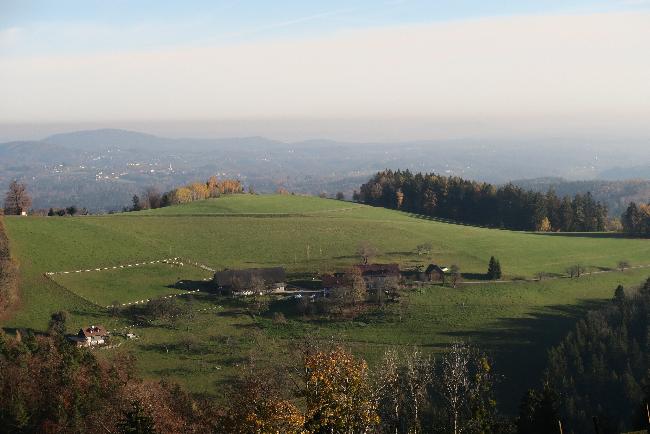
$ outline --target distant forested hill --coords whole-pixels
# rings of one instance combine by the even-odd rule
[[[589,193],[572,196],[559,196],[551,191],[546,193],[532,191],[510,184],[498,186],[456,177],[444,176],[433,173],[413,173],[407,170],[385,170],[378,173],[362,186],[358,195],[359,200],[368,204],[467,223],[486,226],[529,231],[595,232],[604,230],[607,219],[607,208]]]
[[[579,181],[568,181],[561,178],[538,178],[535,179],[513,181],[514,184],[525,189],[531,190],[544,193],[552,189],[560,196],[591,193],[595,200],[602,202],[608,206],[610,216],[620,216],[625,210],[630,202],[642,203],[646,203],[650,202],[650,180],[636,180],[614,181],[601,180]]]
[[[37,141],[0,142],[0,191],[4,191],[13,178],[26,183],[36,209],[74,205],[94,211],[105,211],[129,205],[132,196],[151,186],[165,190],[214,175],[231,179],[235,178],[259,192],[273,192],[281,188],[297,193],[334,195],[339,191],[349,198],[363,181],[378,171],[388,168],[408,169],[414,172],[431,172],[500,184],[516,179],[551,176],[573,179],[591,179],[612,168],[634,167],[644,160],[647,151],[638,144],[628,144],[625,152],[607,142],[584,144],[559,140],[502,140],[458,139],[357,143],[326,140],[308,140],[297,142],[285,142],[256,136],[227,138],[170,138],[117,129],[102,129],[56,134]]]

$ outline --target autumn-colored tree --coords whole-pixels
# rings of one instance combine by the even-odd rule
[[[209,197],[214,198],[218,197],[221,193],[221,192],[218,179],[216,176],[211,176],[208,180],[206,184],[209,196]]]
[[[537,231],[542,232],[550,232],[552,229],[550,221],[548,217],[544,217],[538,225],[537,227]]]
[[[293,434],[304,433],[303,427],[305,422],[303,414],[290,400],[285,397],[287,389],[283,383],[281,376],[262,370],[256,370],[254,366],[250,373],[246,374],[233,385],[233,393],[229,394],[228,405],[220,411],[217,417],[217,431],[238,434],[258,433],[262,434],[281,433]]]
[[[10,184],[5,197],[4,206],[4,213],[8,215],[19,215],[24,211],[28,210],[32,203],[31,198],[27,191],[26,185],[13,180]]]
[[[185,187],[181,187],[173,191],[172,198],[172,204],[179,204],[188,203],[192,201],[192,193],[190,189]]]
[[[354,306],[366,300],[368,293],[368,287],[362,275],[361,270],[357,267],[351,267],[346,274],[346,279],[350,287],[350,298],[349,302]]]
[[[198,182],[194,182],[187,186],[190,191],[192,201],[201,200],[206,199],[209,195],[208,187],[203,183]]]
[[[367,432],[378,425],[380,421],[377,411],[377,405],[368,376],[368,367],[365,361],[357,359],[341,347],[336,347],[330,350],[309,352],[304,355],[304,381],[305,387],[303,393],[306,404],[305,421],[304,428],[307,433],[323,433],[327,432],[344,433],[358,433]]]
[[[233,179],[226,179],[221,182],[220,186],[222,194],[230,194],[241,193],[244,191],[241,182],[237,180]]]
[[[401,208],[403,203],[404,203],[404,194],[402,190],[400,189],[398,189],[395,193],[395,201],[396,209],[400,209]]]

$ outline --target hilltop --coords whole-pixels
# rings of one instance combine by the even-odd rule
[[[618,261],[625,260],[635,266],[650,265],[650,245],[647,241],[597,233],[540,234],[481,228],[426,219],[422,216],[335,200],[291,195],[234,195],[154,210],[99,216],[65,217],[5,217],[12,250],[21,265],[22,306],[4,326],[9,328],[24,327],[45,330],[50,313],[63,309],[72,313],[72,327],[100,323],[118,331],[133,324],[109,314],[106,307],[113,302],[126,303],[203,288],[212,273],[191,263],[198,263],[212,269],[285,266],[291,279],[310,279],[324,272],[343,269],[358,261],[356,249],[361,240],[375,244],[380,252],[376,262],[397,262],[406,267],[433,262],[444,265],[459,264],[467,283],[459,288],[432,286],[404,294],[400,304],[387,307],[383,314],[352,321],[314,321],[289,315],[286,324],[271,321],[273,311],[287,312],[283,304],[272,304],[268,316],[250,317],[239,303],[199,291],[188,301],[195,315],[171,328],[163,323],[136,330],[141,339],[122,346],[138,355],[142,372],[148,377],[172,376],[195,391],[210,392],[214,381],[225,382],[236,370],[237,361],[254,348],[263,360],[279,356],[278,349],[297,339],[336,337],[373,362],[388,346],[417,345],[435,352],[460,336],[494,352],[501,372],[508,370],[511,380],[504,386],[515,399],[532,378],[528,371],[540,371],[547,345],[554,345],[585,309],[611,297],[616,284],[638,285],[650,272],[643,268],[615,271]],[[491,255],[500,258],[505,279],[512,282],[495,283],[482,281]],[[564,278],[566,268],[577,263],[600,273],[575,279]],[[197,352],[185,353],[179,343],[189,334],[199,342]],[[432,254],[420,257],[413,250],[422,242],[432,242]],[[559,277],[538,282],[527,281],[541,271]],[[154,262],[173,257],[183,266]],[[66,270],[71,274],[45,275]]]

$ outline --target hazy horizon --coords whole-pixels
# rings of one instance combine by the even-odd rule
[[[650,57],[644,55],[650,42],[650,2],[641,0],[518,2],[443,1],[434,5],[421,1],[396,0],[377,3],[371,1],[312,3],[286,2],[272,7],[262,2],[192,2],[179,6],[144,2],[107,5],[100,2],[72,2],[56,7],[40,1],[22,2],[9,1],[0,6],[0,140],[38,139],[54,133],[97,128],[122,128],[171,137],[207,137],[260,136],[289,141],[312,139],[389,142],[457,138],[568,138],[578,140],[647,140],[650,136]]]

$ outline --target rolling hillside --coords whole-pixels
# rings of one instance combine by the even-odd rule
[[[285,266],[291,275],[309,275],[339,269],[358,261],[355,251],[359,241],[369,240],[381,250],[377,262],[397,261],[405,266],[434,262],[445,265],[459,264],[467,284],[456,289],[436,286],[404,294],[400,304],[387,308],[381,316],[371,315],[359,321],[315,321],[293,316],[283,325],[273,322],[270,315],[252,318],[238,302],[198,292],[191,300],[196,315],[174,328],[157,324],[137,330],[141,338],[122,347],[136,354],[145,376],[169,376],[182,382],[195,391],[215,393],[214,384],[228,380],[243,356],[254,350],[268,358],[281,357],[281,349],[297,339],[337,336],[372,362],[389,346],[418,345],[435,352],[457,338],[467,339],[495,353],[497,368],[509,373],[504,385],[512,399],[534,380],[548,346],[558,341],[583,310],[611,296],[617,284],[636,285],[650,274],[650,269],[638,268],[623,272],[611,271],[621,259],[635,266],[650,265],[650,242],[605,234],[538,234],[479,228],[429,220],[416,215],[315,197],[238,195],[161,209],[104,216],[5,218],[14,255],[20,262],[22,277],[22,305],[4,327],[28,327],[44,331],[51,312],[64,309],[72,313],[72,327],[99,322],[114,330],[132,326],[123,319],[109,315],[105,305],[114,301],[120,304],[179,292],[176,281],[203,282],[211,273],[189,263],[196,262],[214,269],[261,266]],[[537,282],[524,281],[541,272],[562,276],[566,268],[577,263],[599,273],[577,279],[558,278]],[[500,259],[506,279],[513,282],[496,283],[479,281],[492,254]],[[191,331],[200,344],[195,352],[185,353],[178,343]],[[414,254],[415,246],[430,241],[435,248],[430,258]],[[165,258],[178,258],[184,265],[173,269],[171,264],[149,264]],[[271,304],[271,313],[285,308]],[[66,270],[67,274],[45,275]]]

